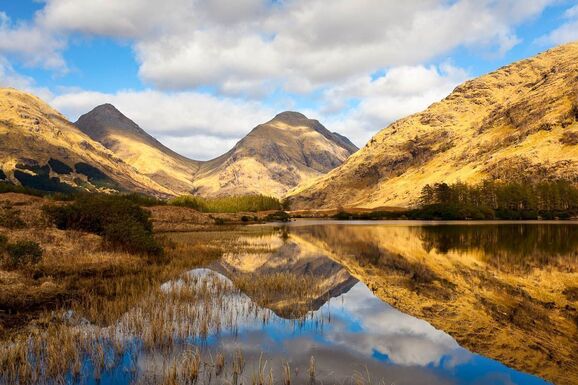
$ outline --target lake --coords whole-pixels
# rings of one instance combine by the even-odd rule
[[[218,246],[225,251],[219,259],[169,280],[149,293],[111,325],[98,325],[71,313],[71,329],[57,338],[78,341],[85,351],[61,379],[64,383],[111,384],[226,384],[509,384],[578,384],[578,224],[569,222],[535,223],[476,222],[470,223],[414,222],[350,222],[302,220],[286,224],[244,227],[229,233],[209,232],[170,234],[175,243],[197,243]]]

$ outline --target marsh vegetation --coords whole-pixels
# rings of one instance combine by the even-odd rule
[[[429,384],[447,376],[459,382],[456,372],[447,372],[442,362],[460,357],[460,368],[482,367],[484,376],[496,374],[527,384],[544,384],[539,378],[529,376],[461,348],[452,337],[383,303],[379,297],[411,314],[427,320],[440,329],[451,331],[462,345],[518,368],[558,381],[560,374],[573,370],[571,352],[561,348],[575,332],[575,293],[576,255],[566,239],[575,238],[573,224],[507,227],[442,227],[395,225],[347,225],[298,223],[272,226],[203,226],[194,232],[154,233],[152,225],[163,210],[182,209],[174,206],[153,204],[153,210],[143,209],[138,197],[103,197],[83,203],[81,196],[65,202],[5,194],[2,208],[21,221],[17,226],[0,226],[0,246],[3,264],[0,273],[0,384],[78,384],[99,382],[103,384],[302,384],[340,383],[347,384],[394,383]],[[106,228],[118,222],[120,231],[127,217],[163,250],[161,255],[108,242]],[[22,244],[26,240],[37,243],[42,256],[11,266],[8,249],[35,256],[34,248]],[[522,347],[497,332],[498,328],[531,343]],[[494,335],[484,335],[460,315],[466,314]],[[545,354],[556,357],[539,368],[533,364]],[[546,336],[553,338],[539,349],[530,348]],[[557,336],[548,336],[552,327],[560,331]],[[522,240],[514,245],[507,240],[513,237]],[[529,283],[539,279],[541,290]],[[486,289],[473,295],[478,284]]]

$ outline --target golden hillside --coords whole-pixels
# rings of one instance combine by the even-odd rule
[[[278,197],[282,197],[292,188],[326,173],[344,162],[357,148],[350,141],[339,135],[329,131],[316,120],[312,120],[297,112],[282,112],[270,121],[256,127],[231,150],[220,157],[202,164],[199,172],[195,177],[195,193],[206,196],[223,196],[255,193]]]
[[[159,195],[169,195],[171,191],[141,174],[106,148],[83,133],[63,116],[36,97],[26,93],[12,89],[0,89],[0,169],[7,179],[15,183],[44,190],[65,192],[75,188],[82,188],[93,191],[127,190],[147,192]]]
[[[518,62],[481,77],[462,84],[443,100],[430,106],[427,110],[395,122],[374,136],[366,146],[351,157],[342,165],[323,177],[305,184],[289,193],[294,208],[409,206],[415,203],[424,185],[439,182],[457,182],[476,183],[488,178],[504,180],[526,177],[539,179],[560,177],[578,180],[578,43],[572,43],[545,52],[535,57]]]
[[[176,194],[188,192],[192,190],[193,175],[199,170],[199,162],[184,157],[167,148],[143,130],[135,123],[124,115],[113,106],[108,103],[95,108],[88,113],[80,117],[75,124],[82,131],[93,139],[99,142],[141,173],[148,176],[153,180]]]

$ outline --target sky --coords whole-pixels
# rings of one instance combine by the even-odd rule
[[[99,104],[110,103],[170,148],[194,159],[206,160],[224,153],[255,126],[286,110],[299,111],[348,137],[362,147],[373,135],[397,119],[422,110],[449,94],[459,83],[561,44],[578,40],[578,0],[157,0],[0,0],[0,86],[17,88],[34,93],[73,121]]]

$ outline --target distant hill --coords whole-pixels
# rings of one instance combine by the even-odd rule
[[[357,147],[347,139],[328,130],[316,120],[312,120],[297,112],[283,112],[268,122],[257,126],[228,152],[217,158],[202,164],[195,178],[194,184],[196,193],[208,196],[259,193],[283,198],[287,191],[304,182],[324,174],[343,163],[351,154],[357,151]]]
[[[366,146],[348,159],[344,164],[325,175],[302,185],[291,193],[290,199],[294,208],[313,208],[407,206],[415,203],[424,185],[439,182],[456,182],[477,183],[485,179],[502,180],[564,178],[578,182],[578,43],[573,43],[550,50],[535,57],[518,62],[461,85],[443,100],[430,106],[427,110],[395,122],[374,136]]]
[[[36,97],[26,93],[12,89],[0,89],[0,179],[45,191],[66,192],[78,189],[90,191],[138,191],[164,196],[172,195],[170,190],[137,171],[114,153],[81,131],[58,112]]]
[[[147,133],[131,120],[124,115],[111,104],[104,104],[81,116],[75,124],[81,131],[113,152],[118,157],[135,168],[139,172],[149,177],[175,194],[191,191],[193,187],[193,177],[199,169],[200,163],[180,155],[166,147]]]

